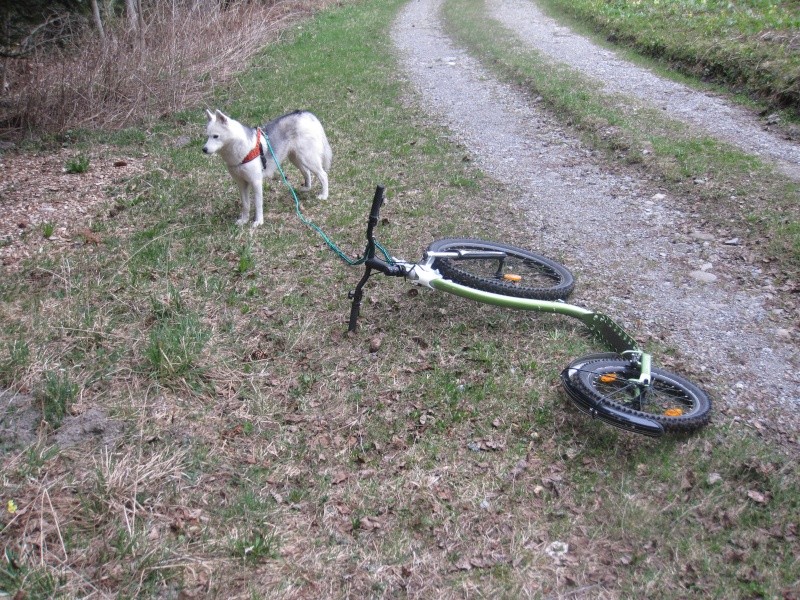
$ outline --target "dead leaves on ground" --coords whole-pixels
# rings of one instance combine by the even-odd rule
[[[92,246],[101,244],[102,240],[90,227],[92,222],[109,216],[97,212],[112,200],[111,190],[137,175],[144,173],[146,165],[142,158],[111,158],[119,151],[109,146],[95,145],[89,154],[90,168],[86,173],[74,174],[66,172],[64,165],[75,156],[75,149],[66,148],[42,154],[12,153],[0,154],[0,169],[14,175],[0,180],[0,203],[4,215],[0,222],[0,264],[11,270],[17,270],[24,259],[43,253],[59,253],[77,243]],[[41,230],[46,223],[52,225],[52,233],[46,237]]]

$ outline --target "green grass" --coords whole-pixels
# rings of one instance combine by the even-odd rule
[[[66,172],[72,174],[83,174],[89,171],[90,163],[90,158],[82,154],[81,154],[68,160],[65,166]]]
[[[657,0],[616,0],[612,2],[597,0],[546,0],[545,4],[553,10],[586,22],[613,42],[631,47],[640,53],[657,59],[692,76],[715,81],[769,103],[775,108],[789,108],[797,119],[800,115],[800,53],[797,46],[800,27],[800,13],[794,0],[675,0],[668,2]]]
[[[56,429],[60,426],[63,419],[67,413],[78,392],[78,388],[77,384],[73,383],[66,374],[62,374],[46,372],[44,384],[40,393],[43,419],[51,428]]]
[[[256,232],[235,227],[238,195],[220,160],[202,155],[203,106],[167,119],[146,136],[119,135],[112,142],[150,157],[151,167],[116,190],[114,216],[93,222],[104,243],[51,249],[0,281],[0,374],[4,386],[46,394],[64,413],[59,433],[73,426],[71,416],[98,407],[106,416],[96,427],[120,422],[124,433],[106,447],[87,427],[81,445],[61,450],[46,441],[4,455],[1,507],[13,499],[20,511],[0,513],[0,590],[13,595],[81,597],[102,593],[119,597],[195,596],[424,597],[549,597],[589,590],[596,597],[790,596],[798,578],[798,478],[794,456],[780,445],[720,416],[715,426],[693,437],[654,441],[619,432],[572,410],[558,387],[558,373],[572,358],[599,348],[573,322],[554,316],[505,311],[411,288],[402,281],[374,278],[366,288],[359,333],[347,335],[348,296],[361,274],[336,258],[316,234],[298,221],[288,192],[275,183],[265,189],[265,225]],[[386,32],[402,2],[369,0],[326,11],[294,28],[209,103],[252,125],[296,107],[312,108],[325,125],[335,152],[329,201],[301,195],[304,211],[352,256],[361,251],[369,204],[377,182],[389,187],[378,236],[394,254],[414,259],[431,240],[449,235],[497,237],[526,247],[525,231],[510,231],[496,204],[510,192],[462,161],[463,152],[410,103]],[[559,565],[544,551],[556,541],[571,548]],[[177,149],[170,140],[189,131],[195,141]]]

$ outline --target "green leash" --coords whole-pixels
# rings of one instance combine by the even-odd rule
[[[350,257],[339,248],[327,235],[322,229],[304,215],[301,210],[299,199],[294,189],[288,181],[282,168],[272,147],[268,136],[264,134],[268,149],[275,163],[284,184],[290,191],[295,204],[295,211],[300,221],[313,230],[317,232],[330,249],[343,261],[350,266],[357,266],[362,264],[367,260],[366,249],[363,257],[354,259]],[[394,262],[386,249],[377,242],[375,242],[376,247],[380,250],[386,259],[390,264],[394,264]]]

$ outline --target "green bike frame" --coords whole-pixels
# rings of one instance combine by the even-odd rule
[[[426,265],[415,265],[409,270],[408,277],[432,288],[472,300],[500,307],[558,314],[578,319],[583,323],[612,350],[622,356],[627,356],[641,364],[641,371],[639,382],[646,385],[650,383],[651,356],[643,352],[634,339],[619,325],[607,315],[563,302],[558,302],[505,296],[467,287],[441,277],[435,271],[420,279],[420,269],[428,269]]]

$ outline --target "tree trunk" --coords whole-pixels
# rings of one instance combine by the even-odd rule
[[[143,15],[142,4],[141,0],[131,0],[136,3],[138,22],[138,27],[142,41],[144,41],[144,20]]]
[[[135,0],[125,0],[125,8],[127,23],[130,30],[134,31],[138,30],[139,26],[139,21],[137,1]]]
[[[104,39],[104,30],[100,13],[99,5],[97,0],[91,0],[91,5],[93,18],[101,39]]]

